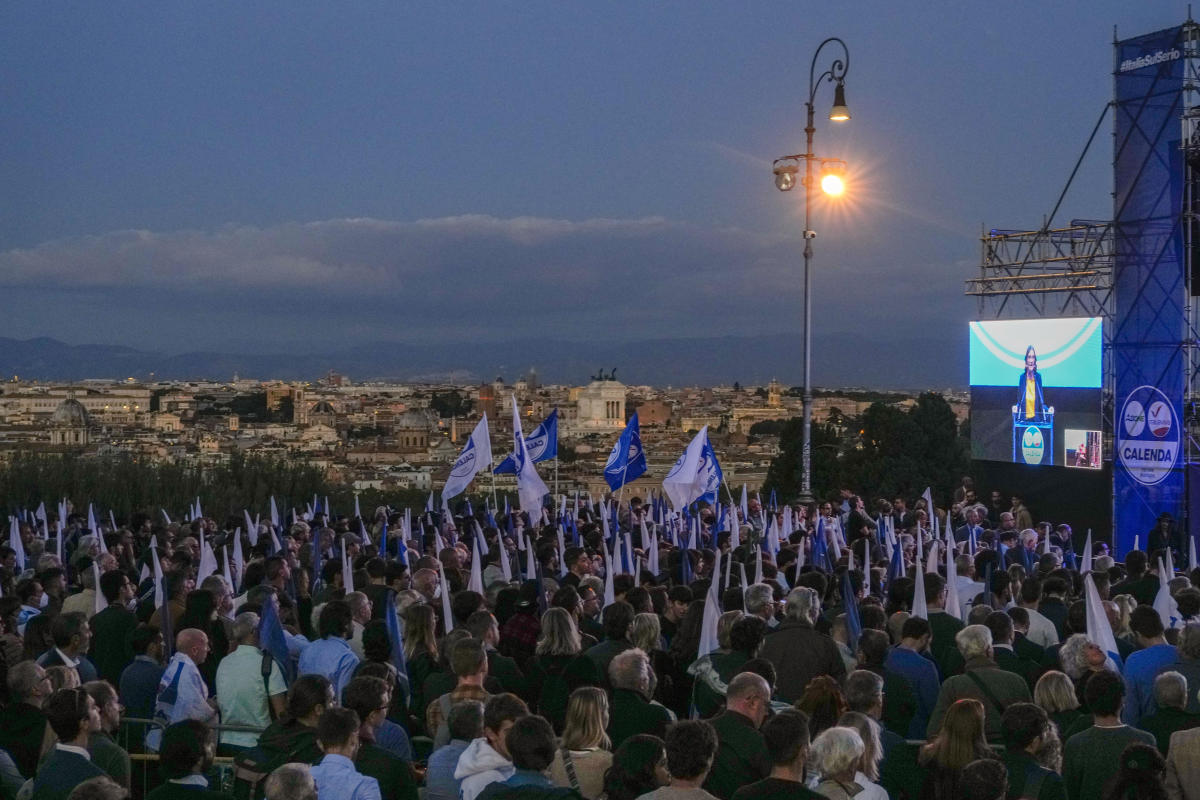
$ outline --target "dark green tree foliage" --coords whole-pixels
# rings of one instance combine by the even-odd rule
[[[867,493],[872,497],[898,493],[913,497],[930,485],[935,497],[946,497],[969,467],[968,449],[960,434],[954,413],[941,394],[923,393],[908,412],[884,403],[874,402],[857,421],[848,419],[851,429],[843,442],[831,426],[813,426],[813,488],[815,496],[822,497],[841,488]],[[796,418],[789,421],[781,437],[780,452],[769,469],[764,491],[776,488],[781,498],[795,498],[800,482],[801,419]]]
[[[10,513],[18,508],[33,509],[43,501],[51,511],[60,497],[67,497],[81,513],[91,501],[103,516],[111,508],[119,522],[138,512],[151,515],[157,523],[161,521],[160,507],[176,517],[199,496],[206,514],[223,522],[226,516],[240,517],[243,507],[265,515],[273,493],[282,515],[291,507],[301,509],[316,495],[329,498],[337,514],[349,516],[353,511],[354,493],[351,487],[330,482],[321,468],[302,462],[277,459],[250,458],[234,453],[226,463],[206,467],[172,462],[154,462],[126,456],[98,457],[21,454],[0,468],[0,506]],[[365,515],[381,504],[422,506],[426,496],[418,491],[361,491],[360,504]]]
[[[764,496],[774,489],[780,502],[792,501],[797,497],[801,482],[801,456],[803,432],[802,418],[796,417],[786,421],[780,433],[780,452],[771,463],[763,487]],[[842,468],[838,457],[842,446],[842,440],[835,428],[827,425],[812,423],[812,486],[815,494],[820,497],[840,485]]]
[[[456,391],[442,393],[434,392],[430,399],[430,406],[440,417],[445,418],[464,416],[470,413],[472,409],[472,403],[468,398]]]

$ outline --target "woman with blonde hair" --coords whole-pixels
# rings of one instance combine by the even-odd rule
[[[1133,640],[1133,633],[1130,626],[1131,614],[1138,604],[1136,598],[1128,594],[1120,594],[1110,600],[1117,606],[1117,615],[1115,620],[1110,617],[1112,625],[1114,636],[1131,641]]]
[[[1065,739],[1066,733],[1083,714],[1074,686],[1067,674],[1057,670],[1050,670],[1043,674],[1036,683],[1034,691],[1034,702],[1044,710],[1057,729],[1060,739]]]
[[[879,766],[883,756],[883,752],[876,723],[860,712],[847,712],[838,719],[836,726],[850,728],[858,732],[864,747],[860,763],[853,780],[864,790],[855,796],[856,800],[888,800],[888,792],[878,784],[880,774]]]
[[[563,732],[571,691],[582,686],[601,686],[601,676],[593,661],[583,656],[580,636],[571,613],[562,607],[552,607],[541,617],[541,630],[534,655],[527,663],[526,670],[531,686],[538,687],[539,691],[534,708],[551,723],[557,733]]]
[[[959,796],[958,786],[964,766],[978,759],[997,758],[996,754],[987,744],[984,732],[985,713],[982,702],[972,698],[964,698],[953,703],[947,711],[941,730],[934,739],[921,748],[918,758],[918,764],[925,772],[920,797],[929,800],[956,800]]]
[[[609,707],[607,694],[598,687],[582,687],[572,692],[568,703],[563,734],[550,769],[551,780],[558,786],[574,788],[587,800],[594,800],[603,793],[605,773],[612,764],[611,742],[606,732],[609,720]]]
[[[438,670],[438,649],[436,633],[437,618],[433,608],[426,604],[412,605],[404,611],[404,653],[408,670],[410,693],[409,709],[419,719],[423,718],[427,703],[423,693],[423,687],[426,679]]]
[[[634,646],[645,651],[650,658],[652,668],[658,678],[653,700],[665,705],[669,703],[674,687],[672,676],[673,670],[673,663],[670,657],[661,647],[661,625],[659,616],[654,613],[638,613],[630,626],[628,637]]]

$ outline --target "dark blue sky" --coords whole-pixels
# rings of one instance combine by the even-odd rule
[[[364,3],[6,3],[0,11],[0,284],[0,337],[53,336],[69,342],[256,351],[373,341],[495,338],[621,339],[792,331],[799,329],[801,194],[781,195],[772,186],[770,159],[803,148],[803,102],[813,50],[826,35],[841,35],[852,51],[846,92],[854,119],[837,126],[822,119],[832,101],[831,86],[819,90],[817,151],[852,165],[848,199],[816,210],[816,325],[823,330],[937,335],[964,344],[973,306],[962,294],[962,281],[975,273],[981,226],[1036,227],[1051,207],[1111,90],[1112,26],[1128,37],[1183,22],[1185,3],[1106,1],[1062,3]],[[1104,135],[1087,161],[1059,219],[1110,215],[1110,138]]]

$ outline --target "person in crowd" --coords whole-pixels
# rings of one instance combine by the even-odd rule
[[[847,705],[851,713],[856,712],[872,720],[878,737],[880,761],[877,774],[871,780],[886,784],[893,793],[915,798],[920,788],[921,778],[916,762],[916,750],[907,743],[904,737],[881,724],[885,700],[885,683],[883,678],[873,671],[860,669],[853,672],[847,677],[844,689]]]
[[[103,775],[87,779],[75,787],[67,796],[67,800],[128,800],[130,793],[128,789],[122,786],[107,776]]]
[[[354,763],[360,744],[360,719],[352,709],[332,707],[322,713],[317,726],[317,740],[324,755],[319,762],[310,770],[317,787],[319,800],[381,800],[382,796],[378,781],[359,772]]]
[[[300,675],[289,689],[286,706],[283,714],[269,725],[258,738],[257,747],[262,750],[267,764],[278,765],[292,761],[313,764],[320,760],[321,752],[317,739],[317,730],[320,717],[326,710],[335,706],[332,687],[328,679],[319,675]]]
[[[130,787],[131,763],[130,754],[117,744],[116,737],[121,724],[121,715],[123,710],[116,691],[108,682],[102,680],[87,683],[82,687],[89,695],[99,710],[101,724],[99,729],[90,733],[87,747],[91,760],[116,782],[126,788]]]
[[[461,800],[474,800],[490,783],[504,781],[515,772],[506,743],[506,737],[516,720],[528,715],[528,706],[514,694],[504,693],[490,697],[484,706],[484,735],[472,741],[460,756],[454,775],[455,779],[460,782]]]
[[[634,800],[669,783],[665,745],[661,738],[646,734],[637,734],[628,739],[613,753],[613,763],[604,775],[603,794],[605,800]]]
[[[1171,737],[1175,732],[1200,726],[1200,715],[1187,713],[1186,708],[1189,686],[1186,678],[1178,672],[1168,671],[1159,674],[1154,680],[1154,697],[1157,711],[1141,717],[1138,727],[1154,736],[1159,752],[1168,755]]]
[[[349,603],[351,611],[352,627],[352,634],[349,640],[350,649],[361,662],[365,658],[362,639],[365,626],[373,617],[373,605],[366,593],[359,591],[347,593],[344,599]]]
[[[1108,781],[1115,776],[1123,752],[1128,745],[1142,743],[1154,748],[1155,742],[1153,735],[1121,723],[1121,713],[1125,698],[1125,685],[1120,675],[1104,670],[1091,674],[1085,686],[1085,702],[1093,717],[1092,726],[1068,738],[1064,744],[1062,774],[1068,799],[1101,797]]]
[[[1049,737],[1057,737],[1047,713],[1039,706],[1032,703],[1019,702],[1007,707],[1002,718],[1002,729],[1004,745],[1004,762],[1008,776],[1009,795],[1014,798],[1031,798],[1035,800],[1064,800],[1065,796],[1062,780],[1058,773],[1045,767],[1036,758]]]
[[[384,680],[376,677],[360,676],[352,679],[343,693],[341,706],[355,712],[360,719],[359,750],[353,759],[355,769],[362,774],[377,779],[382,797],[386,800],[417,800],[418,794],[417,784],[410,763],[386,751],[375,744],[376,732],[386,717],[390,704],[390,688]]]
[[[264,654],[259,647],[259,615],[253,612],[243,612],[234,620],[233,633],[234,651],[221,660],[216,673],[216,696],[223,724],[265,729],[272,720],[282,715],[285,709],[287,687],[280,667],[271,659],[268,676],[263,675]],[[222,731],[218,750],[223,755],[236,755],[238,751],[255,746],[257,737],[253,732]]]
[[[57,739],[52,751],[38,768],[32,786],[32,800],[57,800],[69,794],[77,785],[90,778],[105,775],[104,771],[92,762],[87,746],[91,734],[101,728],[100,711],[87,692],[81,689],[63,689],[51,695],[45,705],[45,716]]]
[[[495,617],[489,610],[477,610],[468,617],[464,626],[474,639],[482,642],[485,648],[488,662],[488,674],[498,681],[503,691],[515,694],[527,700],[531,699],[526,677],[514,659],[504,656],[497,648],[500,639],[499,626]]]
[[[885,672],[904,681],[911,687],[916,700],[916,706],[906,736],[910,739],[920,739],[924,737],[931,717],[938,701],[940,682],[937,669],[932,660],[921,655],[927,652],[932,635],[928,621],[922,618],[909,616],[903,623],[898,645],[892,649],[884,662]]]
[[[86,615],[81,612],[58,614],[53,620],[51,627],[54,647],[38,658],[38,663],[45,668],[64,666],[75,669],[78,673],[81,682],[95,681],[99,677],[95,667],[86,656],[90,645],[92,632]]]
[[[537,687],[535,705],[538,713],[547,719],[558,732],[564,726],[569,697],[573,689],[585,685],[601,686],[603,682],[593,660],[581,656],[582,651],[579,632],[571,615],[564,608],[549,608],[542,617],[541,630],[534,656],[526,663],[530,687]]]
[[[443,746],[449,742],[450,736],[444,722],[453,704],[465,700],[475,700],[486,703],[491,694],[483,687],[488,675],[488,661],[484,642],[468,636],[455,643],[450,653],[451,667],[458,680],[453,690],[432,700],[425,712],[425,729],[434,739],[434,748]]]
[[[587,800],[596,800],[603,792],[604,775],[612,764],[611,742],[606,732],[609,721],[608,695],[599,687],[582,687],[572,692],[569,702],[561,744],[556,750],[550,769],[550,777],[556,786],[574,789]]]
[[[147,800],[233,800],[232,795],[210,789],[207,776],[214,762],[216,751],[216,737],[209,727],[199,720],[187,719],[169,726],[161,735],[160,766],[164,782],[147,795]]]
[[[446,746],[436,749],[429,757],[426,768],[424,800],[459,800],[462,781],[454,776],[459,759],[471,742],[484,736],[484,704],[476,700],[464,700],[453,705],[447,717],[447,725],[451,739]]]
[[[1184,676],[1189,686],[1200,687],[1200,622],[1189,622],[1180,630],[1176,647],[1179,659],[1165,668],[1177,672]],[[1189,693],[1185,710],[1189,713],[1200,713],[1200,693]]]
[[[727,688],[725,710],[710,721],[718,740],[718,750],[704,786],[705,790],[722,800],[730,800],[737,789],[747,781],[766,778],[773,768],[766,751],[764,738],[758,730],[770,711],[771,688],[761,676],[750,672],[743,672],[733,677]]]
[[[90,616],[89,623],[92,635],[89,655],[100,678],[118,687],[123,670],[136,658],[131,643],[133,632],[138,624],[136,614],[128,608],[134,597],[135,587],[124,572],[115,569],[101,574],[99,589],[107,605],[100,612]]]
[[[1080,709],[1081,703],[1070,678],[1063,672],[1056,670],[1049,670],[1042,675],[1035,686],[1033,701],[1045,711],[1056,728],[1060,739],[1065,739],[1066,734],[1084,714]]]
[[[11,702],[0,711],[0,747],[11,756],[20,774],[26,778],[33,778],[36,772],[39,757],[47,737],[48,721],[43,708],[52,693],[51,685],[44,669],[32,660],[21,662],[9,668],[6,682]]]
[[[166,667],[159,684],[152,718],[156,724],[150,728],[146,736],[146,747],[153,751],[158,751],[163,728],[187,719],[197,720],[206,724],[215,724],[220,720],[215,698],[211,697],[198,667],[208,657],[209,643],[207,635],[201,631],[193,629],[183,629],[176,638],[176,651]]]
[[[118,687],[120,701],[125,708],[126,715],[134,719],[148,720],[153,716],[158,688],[164,672],[163,662],[164,640],[158,629],[146,624],[139,624],[129,635],[130,648],[134,655],[132,662],[121,671]],[[129,741],[139,743],[144,740],[146,729],[143,723],[132,723],[129,728]],[[100,619],[101,613],[93,619]]]
[[[803,713],[795,710],[785,710],[773,716],[764,723],[761,730],[767,754],[772,766],[770,773],[763,779],[741,786],[733,795],[733,800],[818,800],[822,797],[811,790],[804,784],[805,770],[809,752],[809,721]]]
[[[348,640],[352,634],[352,613],[349,603],[343,600],[333,600],[326,603],[319,616],[318,623],[319,639],[306,646],[300,654],[298,668],[299,674],[315,674],[322,675],[329,679],[334,688],[335,696],[339,696],[351,679],[360,659],[350,650]]]
[[[888,800],[888,792],[879,784],[883,754],[878,725],[865,714],[851,711],[842,715],[837,722],[837,726],[851,728],[858,733],[863,743],[863,753],[853,781],[863,789],[857,796],[862,800]]]
[[[709,723],[697,719],[673,723],[666,733],[665,744],[669,780],[666,786],[662,786],[642,796],[646,800],[715,800],[712,795],[702,788],[716,753],[718,745],[716,735]]]
[[[264,785],[265,800],[318,800],[318,793],[309,764],[292,762],[280,766],[271,772]]]
[[[864,745],[857,731],[853,728],[834,726],[824,731],[811,742],[811,763],[820,777],[815,789],[817,794],[829,800],[850,800],[864,793],[865,788],[855,782],[864,752]]]
[[[1164,626],[1158,612],[1150,605],[1140,605],[1131,613],[1130,626],[1139,649],[1126,659],[1123,671],[1127,692],[1123,708],[1122,719],[1126,724],[1136,727],[1141,719],[1155,712],[1154,683],[1157,675],[1180,658],[1176,647],[1167,643],[1164,637]]]
[[[1004,764],[994,759],[979,759],[971,762],[963,768],[959,782],[960,800],[1004,800],[1009,796],[1008,785],[1008,777]]]
[[[211,591],[204,589],[196,589],[186,594],[184,612],[179,619],[179,627],[175,630],[190,628],[204,632],[209,639],[210,647],[209,655],[199,667],[203,678],[211,693],[216,693],[216,674],[220,663],[231,649],[227,630],[220,618],[216,595]]]
[[[973,698],[963,698],[956,701],[947,708],[945,719],[938,732],[919,752],[918,763],[925,772],[920,797],[929,800],[954,800],[958,795],[962,771],[967,764],[978,759],[995,758],[995,753],[988,745],[985,736],[985,714],[983,702]]]
[[[836,681],[825,675],[818,675],[812,679],[801,697],[795,702],[795,707],[806,714],[810,721],[810,738],[814,741],[821,732],[837,724],[837,719],[846,712],[848,707],[841,688]]]
[[[545,773],[554,758],[555,748],[555,735],[550,725],[542,716],[528,715],[514,722],[506,737],[506,741],[514,767],[514,773],[502,781],[493,782],[479,794],[479,800],[552,800],[556,798],[574,798],[578,800],[581,796],[576,789],[555,786]]]
[[[1100,800],[1157,800],[1168,796],[1165,782],[1166,766],[1164,758],[1153,746],[1131,742],[1119,755],[1119,771],[1105,787]]]
[[[423,721],[426,704],[422,691],[425,679],[437,669],[439,654],[436,633],[437,617],[432,607],[423,603],[410,606],[404,613],[404,654],[409,676],[410,688],[409,710]]]
[[[605,608],[603,618],[605,640],[584,652],[585,657],[592,661],[600,675],[607,677],[610,663],[619,654],[633,648],[628,636],[635,614],[633,607],[624,601],[618,600]]]
[[[608,730],[608,734],[614,746],[619,746],[627,737],[641,733],[662,736],[673,719],[670,711],[660,705],[652,703],[655,677],[650,665],[649,658],[644,651],[635,648],[624,650],[612,658],[609,667],[609,682],[612,687],[612,707]]]
[[[1000,669],[993,658],[991,630],[985,625],[971,625],[962,629],[955,637],[958,648],[965,663],[963,674],[950,677],[942,684],[934,710],[930,718],[927,733],[932,738],[938,733],[944,717],[951,705],[964,698],[974,698],[980,702],[986,713],[985,730],[989,741],[998,742],[1001,737],[1001,715],[1011,703],[1031,700],[1031,693],[1024,679],[1017,675]],[[966,766],[964,761],[955,768]]]
[[[820,600],[816,591],[806,586],[801,586],[791,590],[785,603],[785,619],[778,627],[767,633],[760,652],[761,656],[775,665],[779,678],[775,694],[782,700],[790,703],[798,700],[811,680],[818,675],[827,675],[839,682],[845,678],[846,670],[837,646],[830,637],[817,631],[815,626],[820,610]]]

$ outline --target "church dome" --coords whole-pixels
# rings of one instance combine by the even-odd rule
[[[315,404],[310,410],[310,415],[323,415],[336,416],[336,412],[333,406],[327,400],[322,400]]]
[[[58,405],[51,417],[50,422],[53,427],[70,427],[87,428],[89,424],[89,416],[84,406],[78,401],[72,398],[68,398]]]

